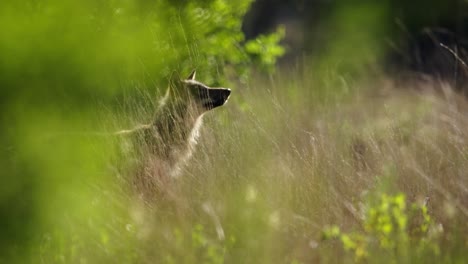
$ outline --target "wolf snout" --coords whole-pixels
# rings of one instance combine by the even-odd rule
[[[206,109],[211,109],[224,105],[227,101],[231,93],[231,90],[227,88],[213,88],[209,90],[208,95],[208,100],[203,104]]]
[[[230,96],[231,92],[232,91],[228,88],[223,88],[221,89],[220,90],[220,94],[221,98],[220,98],[222,102],[222,105],[226,103],[228,100]]]
[[[224,94],[224,98],[226,103],[231,93],[231,89],[227,88],[226,87]]]

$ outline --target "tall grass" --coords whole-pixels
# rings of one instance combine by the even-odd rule
[[[383,194],[394,195],[404,193],[408,204],[425,205],[432,220],[432,228],[440,228],[431,246],[441,248],[438,252],[417,251],[413,243],[408,246],[408,253],[401,257],[407,262],[419,261],[453,262],[462,261],[466,245],[467,193],[465,168],[466,164],[466,100],[453,92],[446,84],[437,82],[396,84],[384,78],[368,82],[342,83],[353,91],[342,97],[328,96],[312,84],[308,77],[297,76],[289,79],[264,80],[234,91],[231,103],[218,113],[210,113],[198,152],[186,171],[186,176],[177,182],[187,210],[181,222],[192,227],[201,224],[215,242],[217,224],[223,228],[225,237],[223,244],[226,262],[269,263],[281,262],[346,261],[351,254],[344,254],[335,243],[321,240],[321,235],[327,226],[336,225],[347,231],[362,231],[366,223],[366,214]],[[372,262],[395,261],[396,252],[389,250],[373,256]],[[216,214],[219,224],[204,209],[208,204]],[[415,239],[430,240],[433,230]],[[369,89],[353,87],[365,85]]]
[[[305,72],[303,76],[280,73],[268,79],[259,78],[248,85],[234,87],[232,97],[227,105],[206,114],[201,138],[193,158],[183,170],[183,175],[166,186],[175,195],[158,200],[145,210],[134,198],[128,185],[131,172],[125,172],[125,157],[106,159],[100,180],[88,179],[83,182],[96,184],[77,189],[88,191],[76,217],[57,214],[64,226],[56,227],[56,233],[45,232],[33,249],[44,262],[83,262],[204,263],[286,263],[335,262],[462,263],[466,255],[468,190],[466,185],[468,105],[465,98],[453,92],[446,84],[437,81],[397,83],[383,77],[365,81],[341,81],[343,88],[342,96],[327,92],[328,87],[318,87]],[[390,221],[388,228],[395,229],[398,218],[406,223],[397,237],[393,231],[378,233],[380,222]],[[342,234],[341,239],[324,239],[324,233],[336,227]],[[98,156],[112,155],[118,148],[105,151],[91,139]],[[108,147],[115,146],[113,140],[105,137],[97,142],[109,142]],[[350,247],[342,237],[351,239],[358,249]],[[387,238],[394,242],[394,246],[382,244]],[[123,118],[114,116],[116,124]],[[400,207],[392,207],[393,201]]]

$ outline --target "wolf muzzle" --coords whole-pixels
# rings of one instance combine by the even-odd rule
[[[231,90],[226,88],[212,88],[208,90],[208,96],[207,100],[203,103],[203,105],[206,109],[210,110],[223,105],[227,102],[231,93]]]

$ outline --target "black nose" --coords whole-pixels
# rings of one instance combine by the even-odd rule
[[[224,90],[223,96],[225,101],[227,101],[227,100],[229,97],[231,93],[231,89],[228,89],[228,88]]]

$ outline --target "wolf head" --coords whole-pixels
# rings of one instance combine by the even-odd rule
[[[196,74],[195,70],[185,79],[181,80],[177,77],[172,79],[169,89],[169,96],[177,99],[184,102],[184,104],[190,104],[196,107],[199,111],[204,112],[215,108],[224,105],[228,101],[231,91],[230,89],[224,88],[213,88],[206,85],[200,82],[195,80]]]

